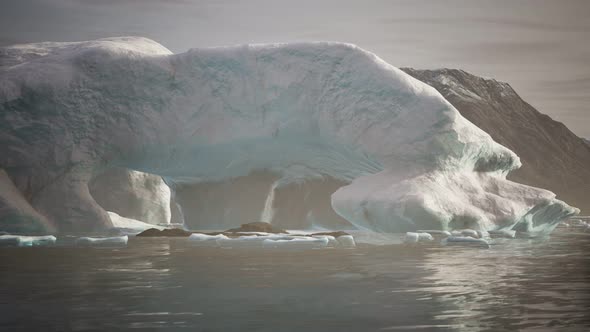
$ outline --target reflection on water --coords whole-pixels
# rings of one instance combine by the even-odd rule
[[[436,245],[417,247],[398,245],[362,245],[352,250],[329,249],[304,251],[292,251],[190,247],[185,239],[163,239],[143,238],[131,239],[127,248],[105,249],[56,247],[52,248],[0,248],[0,330],[84,331],[128,328],[163,331],[189,330],[226,331],[377,331],[381,330],[456,331],[493,331],[510,330],[533,331],[581,331],[590,328],[590,267],[589,263],[590,233],[575,233],[559,230],[549,240],[497,240],[490,249],[445,248]]]
[[[424,290],[431,292],[436,302],[447,304],[447,309],[437,315],[438,319],[449,320],[464,327],[458,330],[494,330],[501,328],[520,330],[543,328],[570,327],[572,331],[583,330],[582,326],[588,326],[590,318],[590,262],[588,254],[590,235],[582,233],[564,233],[560,230],[549,240],[497,240],[493,250],[463,251],[435,250],[428,254],[421,267],[434,273],[424,278]]]

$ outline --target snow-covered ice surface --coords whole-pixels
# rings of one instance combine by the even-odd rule
[[[88,193],[87,182],[106,167],[117,166],[163,175],[169,183],[219,181],[247,175],[260,169],[279,174],[278,186],[327,176],[348,183],[331,195],[332,209],[357,228],[381,232],[403,232],[421,229],[512,229],[533,234],[548,234],[561,220],[578,212],[547,191],[505,180],[507,173],[521,165],[518,157],[468,121],[433,88],[413,78],[369,52],[349,44],[320,42],[310,43],[254,45],[198,49],[174,55],[154,41],[133,36],[74,43],[41,43],[6,47],[0,50],[0,162],[20,189],[36,192],[31,206],[57,224],[60,231],[84,231],[110,228],[112,220]]]

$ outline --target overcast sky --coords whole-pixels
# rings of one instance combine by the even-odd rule
[[[578,135],[590,138],[590,1],[578,0],[441,1],[395,0],[388,1],[308,0],[15,0],[0,0],[0,46],[24,42],[85,40],[111,36],[138,35],[152,38],[175,52],[181,52],[193,47],[248,43],[324,40],[350,42],[374,52],[388,62],[398,67],[407,66],[418,68],[460,68],[481,76],[491,77],[510,83],[523,98],[541,111],[564,123]]]

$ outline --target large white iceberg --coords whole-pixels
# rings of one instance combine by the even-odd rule
[[[549,232],[563,219],[578,212],[550,192],[505,180],[506,174],[521,165],[516,154],[491,140],[490,136],[463,118],[436,90],[388,64],[375,55],[350,44],[320,42],[287,44],[253,45],[198,49],[175,55],[157,43],[144,38],[126,37],[74,43],[41,43],[5,47],[0,52],[0,167],[4,168],[35,209],[58,225],[60,231],[100,230],[112,226],[108,216],[88,192],[88,180],[107,167],[118,166],[165,176],[170,183],[207,183],[241,177],[263,170],[278,175],[276,189],[291,183],[327,177],[346,184],[330,196],[333,210],[357,228],[386,232],[403,232],[421,229],[513,229],[525,232]]]

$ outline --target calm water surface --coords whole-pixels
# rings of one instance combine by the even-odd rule
[[[131,238],[127,248],[111,249],[59,247],[45,248],[0,248],[0,329],[10,331],[79,331],[133,329],[151,331],[420,331],[581,331],[590,330],[590,233],[579,233],[558,229],[549,240],[499,240],[489,249],[444,248],[439,246],[411,247],[400,245],[360,245],[355,250],[333,249],[298,251],[191,247],[185,239]]]

